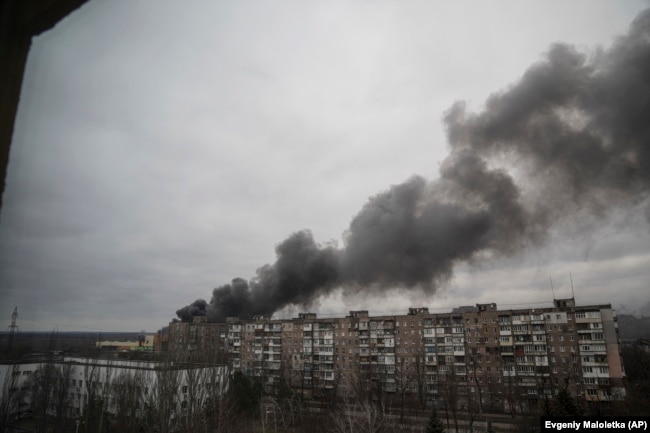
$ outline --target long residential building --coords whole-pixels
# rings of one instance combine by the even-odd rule
[[[201,407],[211,396],[223,394],[227,390],[230,372],[226,365],[191,365],[179,363],[92,358],[58,357],[50,357],[41,360],[31,361],[20,361],[0,363],[0,401],[2,405],[0,415],[12,418],[16,415],[33,412],[35,403],[46,402],[47,407],[42,408],[44,414],[52,415],[60,410],[65,418],[78,419],[95,403],[100,402],[101,411],[113,416],[120,413],[139,418],[143,417],[145,405],[151,410],[164,406],[171,421],[182,416],[188,407]]]
[[[456,308],[447,313],[430,313],[427,308],[412,308],[404,315],[369,316],[368,311],[351,311],[347,317],[319,318],[313,313],[304,313],[295,318],[287,320],[258,316],[250,320],[229,318],[226,323],[208,323],[201,316],[193,322],[170,323],[170,350],[177,359],[198,359],[204,354],[227,356],[230,367],[262,380],[268,392],[283,384],[313,397],[357,396],[364,393],[385,398],[408,397],[423,404],[454,405],[460,409],[517,413],[528,411],[542,400],[551,397],[564,388],[581,401],[603,402],[621,399],[625,393],[623,382],[624,375],[615,312],[610,305],[576,306],[574,299],[557,299],[551,307],[500,310],[495,303]]]

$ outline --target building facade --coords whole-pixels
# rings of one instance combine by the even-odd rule
[[[49,416],[61,410],[63,418],[80,419],[93,403],[101,402],[101,413],[107,413],[112,417],[128,411],[129,415],[138,418],[144,417],[144,407],[156,409],[163,406],[170,420],[179,419],[191,408],[200,408],[212,396],[223,394],[228,388],[230,372],[228,367],[223,365],[200,366],[165,362],[150,362],[112,359],[64,357],[66,358],[53,358],[39,362],[17,362],[0,364],[0,406],[9,418],[33,412],[35,404],[43,400],[47,406],[40,409]]]
[[[215,362],[220,363],[228,359],[228,326],[224,323],[217,323],[207,322],[206,316],[195,316],[192,322],[184,322],[176,321],[170,323],[165,336],[165,343],[172,360],[180,362],[197,363]]]
[[[194,323],[195,328],[217,326],[222,337],[216,346],[227,352],[231,367],[261,380],[269,392],[280,386],[287,386],[313,397],[327,397],[368,395],[412,400],[423,405],[453,405],[459,409],[519,413],[528,411],[544,399],[551,398],[564,388],[578,399],[588,402],[604,402],[622,398],[625,393],[623,382],[624,375],[615,313],[609,305],[576,306],[573,299],[560,299],[547,308],[499,310],[496,303],[457,308],[447,313],[429,313],[428,308],[412,308],[404,315],[370,316],[368,311],[351,311],[347,317],[319,318],[314,313],[304,313],[293,319],[277,320],[261,316],[248,320],[230,318],[225,324]],[[191,349],[200,352],[215,350],[198,344]],[[192,327],[187,324],[170,324],[170,336],[172,327]]]

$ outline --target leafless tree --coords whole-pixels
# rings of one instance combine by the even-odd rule
[[[454,423],[455,431],[458,432],[458,422],[459,416],[461,395],[460,394],[460,388],[454,365],[452,363],[447,370],[444,375],[441,375],[442,380],[440,383],[439,388],[445,400],[445,410],[448,420],[449,418],[449,414],[450,412]]]
[[[478,398],[476,400],[478,407],[479,414],[482,414],[483,410],[483,394],[482,381],[483,375],[481,374],[479,377],[479,367],[482,371],[482,354],[474,348],[468,348],[466,344],[466,353],[468,353],[468,361],[469,373],[473,379],[472,381],[477,390],[478,394]]]
[[[156,368],[155,372],[151,380],[152,385],[149,393],[147,394],[145,402],[145,413],[144,421],[148,431],[157,431],[161,433],[168,433],[172,431],[178,420],[178,398],[180,382],[180,377],[179,370],[170,363],[166,362]]]
[[[350,399],[356,402],[361,402],[372,401],[375,395],[373,387],[371,370],[368,368],[363,368],[359,361],[359,357],[357,357],[355,362],[356,368],[354,372],[351,375],[350,381],[351,387]]]
[[[512,362],[502,362],[499,368],[503,374],[503,382],[501,388],[503,392],[505,410],[509,413],[513,419],[519,411],[517,411],[518,401],[519,400],[517,379],[515,367]]]
[[[98,406],[101,411],[103,406],[98,400],[96,387],[93,385],[98,381],[99,373],[99,367],[95,364],[86,363],[83,370],[83,383],[85,400],[79,403],[82,405],[83,428],[86,432],[94,430],[94,425],[90,422],[96,419]]]
[[[412,352],[415,356],[411,366],[411,388],[415,387],[415,390],[417,394],[417,402],[420,409],[424,409],[426,404],[426,370],[424,340],[425,339],[421,338],[416,342],[416,346],[412,348]]]
[[[83,370],[85,391],[86,399],[83,403],[83,425],[86,433],[100,433],[105,432],[108,428],[109,421],[108,416],[111,393],[111,384],[113,380],[112,376],[114,372],[112,362],[103,362],[93,359],[87,359]]]
[[[0,400],[0,432],[4,433],[12,420],[12,417],[19,412],[24,397],[20,387],[20,377],[21,371],[18,363],[14,363],[6,370],[6,374],[2,386],[2,397]]]
[[[113,380],[111,386],[111,400],[115,402],[114,409],[115,417],[113,425],[121,432],[129,433],[138,431],[142,407],[143,407],[144,393],[146,386],[142,370],[136,370],[132,373],[122,373]]]
[[[346,402],[336,411],[331,412],[330,420],[332,433],[380,433],[385,429],[387,422],[387,418],[384,406],[367,400],[365,401],[359,401],[352,403]]]
[[[211,366],[206,377],[207,380],[205,384],[206,390],[205,400],[203,404],[203,431],[227,432],[233,427],[235,416],[234,403],[227,398],[226,394],[229,388],[230,376],[230,369],[222,366]]]
[[[71,400],[69,392],[69,387],[74,369],[70,363],[61,363],[55,370],[56,376],[54,382],[53,408],[54,410],[54,432],[64,432],[66,429],[66,425],[69,419],[71,404]]]
[[[56,368],[53,363],[47,362],[39,367],[31,376],[31,401],[35,424],[36,431],[44,433],[47,431],[48,423],[48,412],[52,404],[55,386]]]
[[[35,420],[35,427],[38,432],[44,432],[48,431],[59,432],[64,431],[66,421],[69,415],[70,399],[68,388],[72,372],[72,365],[64,363],[59,365],[51,361],[42,364],[31,376],[31,396],[32,408]],[[49,423],[50,417],[54,423],[50,430]]]
[[[412,374],[409,364],[404,357],[399,357],[396,361],[394,379],[395,377],[395,386],[399,404],[399,419],[401,423],[404,418],[404,413],[407,400],[407,394],[411,386]]]

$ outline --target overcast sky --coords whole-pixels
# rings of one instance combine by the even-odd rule
[[[318,242],[342,241],[342,235],[368,198],[416,175],[434,181],[449,150],[442,118],[455,101],[466,101],[469,112],[480,111],[490,94],[508,89],[557,42],[569,43],[590,56],[609,47],[648,3],[637,1],[359,1],[144,1],[90,2],[34,41],[27,65],[12,147],[0,223],[0,322],[5,329],[16,305],[21,330],[155,331],[175,317],[175,310],[199,298],[210,299],[212,289],[236,277],[251,278],[260,266],[275,261],[275,246],[297,230],[310,229]],[[643,206],[611,210],[604,219],[553,227],[541,246],[496,259],[456,264],[454,276],[434,293],[392,290],[379,297],[351,296],[335,291],[310,307],[321,314],[344,314],[351,309],[368,309],[372,313],[403,312],[410,306],[428,306],[434,312],[479,302],[495,302],[501,306],[551,301],[550,275],[558,297],[571,297],[570,272],[578,304],[611,303],[621,312],[648,313],[650,306],[650,230]],[[299,312],[298,307],[281,311],[281,317]]]

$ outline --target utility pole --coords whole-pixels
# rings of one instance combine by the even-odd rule
[[[17,306],[16,306],[12,314],[12,319],[11,324],[8,328],[9,336],[8,335],[7,351],[8,355],[11,352],[16,331],[18,330],[18,327],[16,323],[18,317]]]

